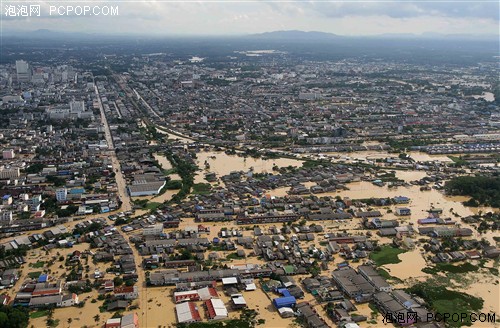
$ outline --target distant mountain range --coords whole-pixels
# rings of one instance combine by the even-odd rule
[[[323,41],[350,38],[377,38],[422,39],[451,39],[484,40],[498,40],[498,35],[485,35],[463,34],[444,34],[432,32],[426,32],[421,34],[405,33],[388,33],[376,35],[364,36],[344,36],[336,34],[324,32],[312,31],[309,32],[297,30],[287,30],[283,31],[277,31],[246,35],[247,38],[266,40],[325,40]]]
[[[213,38],[230,38],[235,37],[255,40],[280,41],[304,41],[308,40],[315,41],[322,41],[343,40],[353,38],[376,38],[399,39],[430,39],[469,40],[494,40],[498,41],[498,35],[451,34],[445,34],[430,32],[426,32],[421,34],[403,33],[390,33],[366,36],[345,36],[326,32],[314,31],[288,30],[284,30],[237,36],[224,35],[216,36],[199,36],[198,38],[210,37]],[[54,39],[75,38],[79,39],[96,38],[111,38],[115,37],[120,39],[125,38],[135,38],[139,36],[138,34],[120,33],[97,33],[75,32],[57,31],[46,29],[41,29],[33,31],[20,31],[4,29],[3,32],[4,37],[18,37],[38,39],[45,38]],[[174,37],[179,38],[192,38],[197,36],[192,35],[188,36],[176,35],[166,35],[162,38]],[[163,36],[151,35],[150,38],[161,38]],[[145,35],[142,37],[149,37]]]

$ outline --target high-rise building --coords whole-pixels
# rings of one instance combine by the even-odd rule
[[[22,60],[18,60],[17,62],[16,60],[16,65],[17,81],[20,82],[30,82],[31,80],[31,69],[27,61]]]
[[[58,188],[60,189],[56,189],[56,200],[60,202],[63,202],[67,200],[67,196],[68,192],[66,188]]]

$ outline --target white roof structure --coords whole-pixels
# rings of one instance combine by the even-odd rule
[[[206,301],[211,303],[211,307],[214,313],[213,314],[213,319],[215,320],[224,319],[228,317],[228,313],[227,309],[224,304],[224,302],[220,299],[209,299],[211,300]],[[210,313],[210,308],[209,311]]]
[[[344,326],[344,328],[360,328],[360,326],[355,323],[346,323]]]
[[[248,291],[253,291],[257,289],[256,285],[254,284],[256,283],[250,283],[252,284],[247,284],[245,290]]]
[[[192,302],[185,302],[184,303],[176,304],[176,306],[175,306],[178,322],[179,323],[186,323],[195,322],[200,320],[200,317],[197,309]]]
[[[293,309],[289,307],[282,307],[277,309],[281,316],[282,315],[285,313],[294,313]]]
[[[222,281],[223,285],[232,284],[237,284],[238,282],[236,277],[226,277],[228,278],[223,278]]]
[[[203,287],[205,288],[198,289],[197,292],[201,300],[207,300],[216,297],[216,296],[212,294],[209,287]]]
[[[232,297],[231,298],[232,302],[236,305],[242,306],[247,304],[245,299],[244,298],[242,294],[234,294],[230,296]]]

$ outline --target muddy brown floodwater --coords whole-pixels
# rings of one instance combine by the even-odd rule
[[[228,175],[231,171],[242,171],[246,172],[253,168],[253,173],[273,173],[273,166],[284,167],[290,166],[297,167],[302,166],[302,161],[298,160],[282,158],[271,159],[267,159],[247,157],[242,157],[234,155],[228,155],[223,152],[207,151],[209,152],[201,152],[197,153],[197,157],[196,164],[203,170],[197,174],[195,178],[195,183],[207,183],[203,176],[207,172],[215,172],[219,178],[224,175]],[[205,170],[205,162],[206,162],[211,166]]]

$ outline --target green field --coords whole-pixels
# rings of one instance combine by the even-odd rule
[[[28,275],[29,278],[34,279],[38,278],[42,273],[41,271],[36,271],[32,272],[29,272]]]
[[[149,202],[146,204],[146,208],[150,210],[156,210],[161,204],[162,203],[154,202]]]
[[[35,268],[42,268],[45,264],[45,262],[43,261],[39,261],[37,262],[29,265],[32,267]]]
[[[479,270],[479,267],[474,265],[470,263],[465,263],[460,265],[456,265],[445,263],[438,263],[433,267],[426,267],[422,269],[422,272],[430,274],[435,274],[439,272],[459,273],[463,273],[472,272]]]
[[[406,250],[398,248],[393,247],[389,245],[383,245],[379,251],[375,251],[370,254],[370,259],[375,262],[377,266],[381,266],[387,264],[396,264],[402,262],[398,257],[398,255],[406,252]]]
[[[472,322],[468,321],[471,313],[479,313],[483,306],[484,301],[482,299],[463,293],[449,290],[442,286],[437,286],[434,284],[421,283],[407,289],[408,292],[421,297],[427,302],[434,311],[441,313],[465,313],[469,314],[463,322],[454,322],[450,321],[446,323],[451,327],[472,326]]]
[[[43,317],[48,315],[49,311],[47,310],[38,310],[40,311],[31,312],[30,314],[30,318],[33,319]]]

